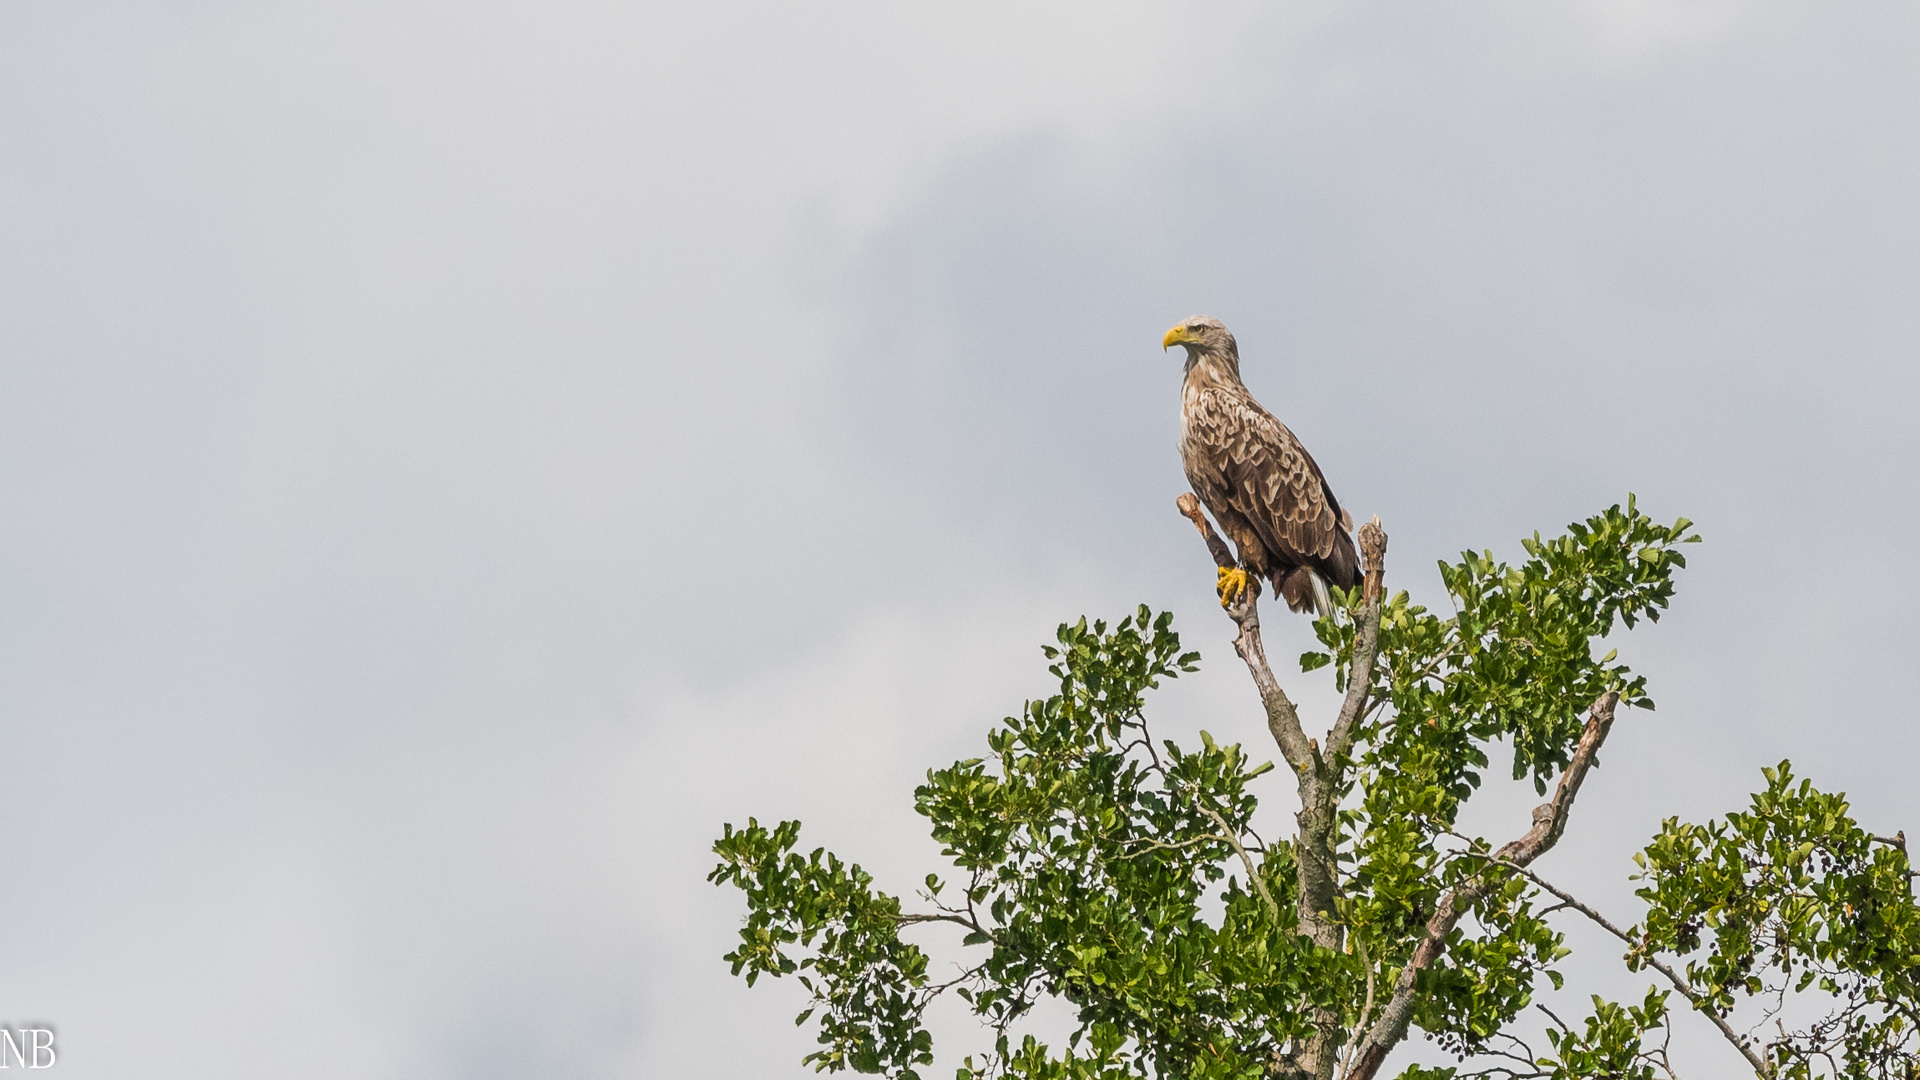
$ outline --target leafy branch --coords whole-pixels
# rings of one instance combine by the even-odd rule
[[[1300,658],[1303,673],[1328,667],[1342,700],[1316,739],[1266,659],[1254,590],[1230,607],[1236,644],[1300,803],[1291,837],[1263,842],[1252,827],[1258,780],[1271,766],[1202,731],[1197,748],[1154,737],[1145,714],[1149,690],[1196,667],[1165,614],[1142,608],[1117,622],[1065,623],[1045,652],[1059,688],[988,731],[985,755],[931,771],[914,796],[954,876],[926,875],[923,910],[907,911],[859,868],[821,850],[798,854],[798,823],[725,829],[712,881],[742,889],[749,911],[730,961],[736,974],[797,977],[812,998],[799,1020],[818,1027],[814,1067],[917,1078],[933,1052],[921,1018],[932,1000],[954,994],[992,1034],[991,1050],[965,1058],[960,1078],[1372,1080],[1415,1026],[1461,1059],[1461,1068],[1406,1067],[1400,1080],[1678,1078],[1667,1053],[1669,993],[1709,1018],[1758,1078],[1915,1080],[1920,932],[1903,835],[1875,836],[1854,824],[1842,799],[1793,782],[1783,763],[1749,811],[1701,827],[1669,821],[1641,856],[1644,921],[1626,929],[1539,876],[1532,866],[1558,844],[1621,707],[1653,708],[1645,685],[1604,642],[1667,608],[1691,523],[1653,523],[1629,499],[1547,541],[1535,534],[1518,566],[1473,551],[1440,568],[1451,614],[1439,615],[1384,587],[1386,537],[1376,520],[1360,530],[1365,580],[1313,627],[1322,648]],[[1623,942],[1629,968],[1650,967],[1669,983],[1636,1005],[1602,1001],[1570,1026],[1533,1000],[1539,979],[1561,988],[1565,938],[1548,920],[1571,910]],[[1479,790],[1495,744],[1505,744],[1513,776],[1551,794],[1519,836],[1500,844],[1458,833],[1459,810]],[[1015,1030],[1044,997],[1066,1002],[1077,1020],[1064,1045],[1050,1046]],[[1784,1023],[1786,997],[1804,991],[1832,1006],[1821,1019],[1791,1032]],[[1181,504],[1222,566],[1233,557],[1194,501]],[[1550,1018],[1539,1053],[1513,1028],[1530,1011]],[[929,977],[928,948],[965,957],[942,982]],[[1742,1031],[1732,1009],[1749,1001],[1760,1019]]]

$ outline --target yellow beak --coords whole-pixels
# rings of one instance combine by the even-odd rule
[[[1170,348],[1175,344],[1180,344],[1189,340],[1186,328],[1181,325],[1176,325],[1167,332],[1163,339],[1163,351]]]

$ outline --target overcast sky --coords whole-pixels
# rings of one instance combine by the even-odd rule
[[[1384,518],[1394,583],[1444,607],[1433,561],[1469,546],[1518,556],[1518,541],[1626,498],[1704,533],[1669,619],[1620,642],[1661,707],[1623,720],[1562,847],[1541,866],[1632,918],[1627,856],[1667,817],[1738,809],[1764,765],[1789,756],[1881,832],[1920,826],[1912,714],[1920,331],[1920,15],[1910,3],[966,3],[98,3],[15,0],[0,7],[0,954],[0,1024],[54,1023],[64,1075],[95,1077],[803,1077],[799,987],[727,977],[740,899],[702,882],[721,822],[789,818],[904,893],[933,865],[910,790],[927,768],[978,752],[986,726],[1049,686],[1038,650],[1060,619],[1169,606],[1209,665],[1155,701],[1168,735],[1204,728],[1271,754],[1198,540],[1175,513],[1178,359],[1157,344],[1173,321],[1205,311],[1237,332],[1251,388],[1305,440],[1354,514]],[[1276,661],[1305,647],[1307,623],[1272,615]],[[1324,673],[1288,682],[1324,711]],[[971,1048],[944,1023],[943,1062]],[[1494,795],[1520,827],[1528,797]]]

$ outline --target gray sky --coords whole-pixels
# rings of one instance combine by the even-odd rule
[[[1250,386],[1306,440],[1353,511],[1385,519],[1396,583],[1440,604],[1434,559],[1559,527],[1634,492],[1656,517],[1692,516],[1705,535],[1669,620],[1622,643],[1662,707],[1623,724],[1550,873],[1631,914],[1626,857],[1666,817],[1737,809],[1764,764],[1789,756],[1881,830],[1919,826],[1910,702],[1920,312],[1920,17],[1910,5],[1185,3],[349,3],[14,3],[0,9],[0,858],[0,1023],[54,1022],[66,1076],[802,1077],[797,986],[742,987],[720,963],[742,909],[702,880],[720,822],[790,817],[903,892],[932,866],[909,792],[926,768],[977,752],[985,726],[1049,686],[1037,649],[1061,618],[1170,606],[1211,664],[1158,699],[1162,727],[1260,743],[1261,725],[1191,527],[1174,514],[1178,367],[1158,337],[1185,314],[1216,313],[1239,335]],[[1525,798],[1496,795],[1485,829],[1524,819]],[[1271,630],[1277,659],[1308,641],[1300,619]]]

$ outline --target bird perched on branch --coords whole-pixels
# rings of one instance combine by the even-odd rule
[[[1238,550],[1238,567],[1219,569],[1218,588],[1223,606],[1231,606],[1247,588],[1258,589],[1258,579],[1267,578],[1292,611],[1328,614],[1333,610],[1328,584],[1351,590],[1362,581],[1349,514],[1341,508],[1318,466],[1291,431],[1257,402],[1241,380],[1236,339],[1218,319],[1198,314],[1172,327],[1163,338],[1163,349],[1179,345],[1186,348],[1180,450],[1188,482]]]

